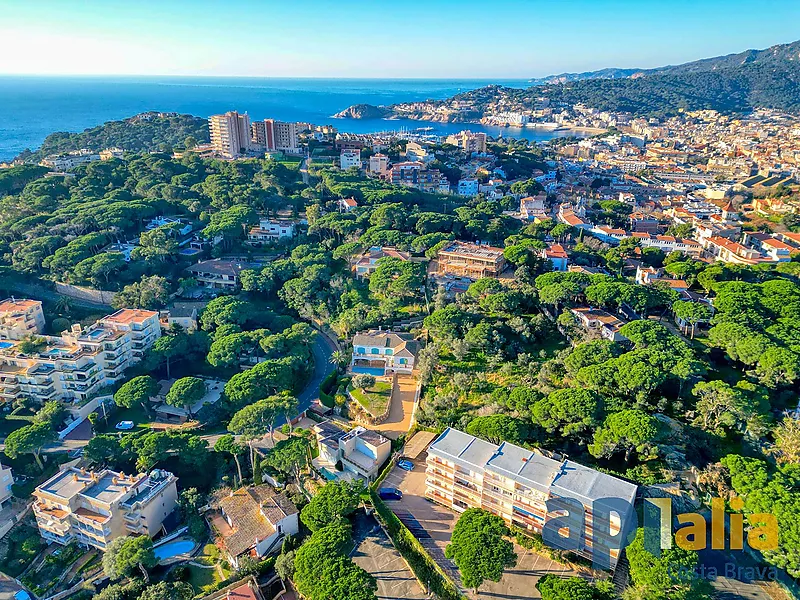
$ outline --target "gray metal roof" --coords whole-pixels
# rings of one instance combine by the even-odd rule
[[[632,505],[636,497],[637,486],[612,476],[584,466],[572,461],[566,461],[553,482],[552,489],[556,495],[570,497],[585,503],[604,498],[620,498],[626,500]]]
[[[558,472],[559,462],[510,443],[504,442],[487,464],[490,469],[515,480],[522,484],[547,494],[550,483]]]
[[[429,446],[429,452],[432,451],[472,471],[482,473],[485,465],[494,454],[497,448],[495,445],[452,428],[448,428]]]

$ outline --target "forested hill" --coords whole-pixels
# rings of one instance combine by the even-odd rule
[[[581,102],[603,110],[624,111],[642,114],[674,113],[682,109],[694,110],[707,108],[728,112],[740,112],[760,108],[771,108],[800,113],[800,41],[789,44],[777,45],[764,50],[750,50],[737,54],[700,60],[685,64],[635,72],[626,78],[606,78],[609,71],[625,72],[622,70],[607,70],[595,72],[597,78],[586,78],[589,74],[581,74],[583,78],[565,83],[532,88],[527,93],[572,103]]]
[[[190,115],[155,113],[143,113],[120,121],[111,121],[79,133],[58,132],[48,135],[39,149],[34,152],[25,151],[19,156],[24,159],[37,161],[49,155],[85,148],[98,151],[106,148],[117,147],[130,151],[166,150],[175,147],[183,147],[187,137],[192,137],[198,143],[205,143],[209,141],[208,125],[206,119]]]

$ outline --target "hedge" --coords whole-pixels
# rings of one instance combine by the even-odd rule
[[[369,490],[373,505],[385,524],[388,533],[395,547],[406,560],[417,578],[428,585],[431,591],[442,600],[463,600],[463,596],[456,585],[431,557],[420,543],[378,496],[374,487]]]

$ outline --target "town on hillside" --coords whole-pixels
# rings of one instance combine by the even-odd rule
[[[736,115],[701,109],[658,118],[545,99],[531,108],[499,104],[482,117],[484,125],[569,127],[581,135],[538,142],[469,129],[440,137],[426,130],[355,134],[328,125],[262,120],[234,110],[204,120],[168,113],[147,113],[113,125],[116,136],[80,134],[81,147],[16,160],[0,169],[0,463],[0,567],[16,599],[324,600],[530,598],[553,600],[635,598],[791,598],[800,572],[800,404],[800,118],[769,108]],[[438,103],[412,110],[472,110]],[[147,148],[125,143],[153,131]]]

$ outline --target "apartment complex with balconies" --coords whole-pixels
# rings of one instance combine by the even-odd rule
[[[484,245],[478,245],[457,241],[453,241],[438,252],[438,271],[440,275],[448,275],[478,279],[486,277],[497,277],[506,269],[506,263],[503,253],[503,249]]]
[[[13,298],[9,298],[0,302],[0,339],[21,340],[28,336],[41,333],[45,325],[45,320],[40,301],[25,299],[18,300]]]
[[[73,541],[103,550],[116,538],[132,534],[154,536],[161,528],[163,521],[177,506],[177,479],[172,473],[156,469],[147,474],[127,475],[106,469],[98,472],[70,467],[62,470],[34,490],[33,510],[41,536],[47,541],[65,545]]]
[[[578,544],[572,551],[587,558],[608,559],[610,568],[615,567],[620,551],[620,542],[613,537],[621,531],[625,531],[634,517],[633,506],[638,486],[568,460],[556,460],[537,451],[533,451],[505,442],[498,446],[449,427],[428,448],[426,475],[426,497],[458,512],[471,508],[480,508],[502,517],[507,522],[530,532],[541,533],[547,519],[559,517],[562,523],[569,523],[570,533],[582,531]],[[594,529],[593,516],[609,499],[624,508],[608,515],[610,527]],[[571,511],[567,517],[561,510],[548,511],[547,500],[562,500],[582,507],[582,512]]]
[[[86,328],[76,325],[59,336],[40,336],[35,341],[39,343],[31,349],[30,342],[12,339],[1,324],[0,331],[5,331],[8,339],[0,342],[0,399],[11,402],[24,396],[40,403],[50,400],[60,400],[82,402],[102,388],[120,380],[125,370],[140,360],[161,334],[158,312],[136,309],[121,309]]]

